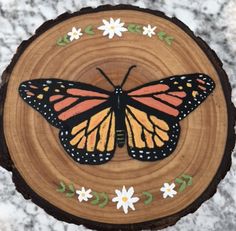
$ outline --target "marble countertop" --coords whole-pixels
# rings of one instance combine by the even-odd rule
[[[222,61],[233,88],[233,100],[236,104],[236,20],[236,0],[197,0],[193,1],[189,0],[161,0],[157,1],[141,0],[110,0],[80,0],[82,1],[70,0],[63,1],[57,0],[52,1],[34,0],[0,0],[0,73],[6,68],[21,41],[29,38],[40,25],[45,21],[53,18],[66,11],[75,11],[79,10],[83,7],[90,6],[95,7],[102,4],[113,4],[126,3],[146,8],[157,9],[164,12],[169,16],[175,16],[181,20],[191,28],[196,34],[204,39],[216,52]],[[16,191],[11,179],[11,173],[0,167],[0,231],[41,231],[65,231],[86,230],[84,227],[66,223],[59,221],[48,215],[40,208],[30,201],[26,201],[21,194]],[[219,184],[217,192],[213,197],[202,205],[194,214],[190,214],[179,221],[175,226],[164,229],[167,231],[222,231],[231,231],[236,230],[236,151],[232,156],[232,167],[223,181]]]

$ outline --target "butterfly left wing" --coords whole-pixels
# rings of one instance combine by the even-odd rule
[[[54,126],[60,129],[59,138],[66,152],[76,161],[83,164],[101,164],[107,162],[113,157],[115,149],[115,116],[111,107],[110,96],[110,92],[104,90],[88,84],[56,79],[35,79],[21,83],[19,90],[20,95],[23,99],[27,103],[36,110],[50,123]]]
[[[128,144],[128,152],[131,157],[139,160],[150,161],[162,159],[170,155],[175,150],[179,138],[180,130],[179,122],[202,103],[213,90],[215,86],[213,80],[208,76],[200,73],[181,76],[174,76],[147,84],[131,90],[127,92],[126,125]]]

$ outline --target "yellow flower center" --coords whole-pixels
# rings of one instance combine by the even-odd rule
[[[165,191],[170,192],[171,190],[169,188]]]
[[[128,198],[126,197],[122,197],[122,201],[125,202],[127,202]]]
[[[77,34],[77,32],[74,32],[73,35],[76,36]]]
[[[114,26],[110,26],[110,29],[113,30],[116,28]]]
[[[85,193],[80,194],[83,196],[81,197],[85,197]]]

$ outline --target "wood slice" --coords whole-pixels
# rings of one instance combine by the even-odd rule
[[[169,18],[160,12],[123,5],[117,6],[103,6],[96,9],[86,8],[72,14],[66,13],[43,24],[36,32],[34,36],[20,45],[11,63],[4,72],[1,90],[1,165],[12,172],[17,189],[26,199],[30,199],[50,214],[63,221],[84,225],[89,228],[103,230],[135,230],[152,228],[159,229],[175,224],[180,218],[194,211],[215,193],[217,185],[231,167],[231,154],[235,140],[234,128],[235,110],[231,100],[231,88],[226,74],[222,68],[222,64],[214,52],[199,38],[194,36],[187,26],[175,18]],[[132,105],[139,108],[141,117],[138,125],[131,125],[132,129],[136,129],[133,134],[139,160],[128,151],[127,146],[132,146],[131,141],[120,148],[115,149],[113,158],[109,162],[91,165],[73,158],[72,152],[63,147],[59,129],[50,123],[48,107],[55,113],[51,117],[57,117],[62,124],[65,134],[75,121],[74,119],[67,123],[66,116],[73,119],[71,112],[81,123],[78,108],[62,116],[53,102],[57,96],[66,92],[56,88],[59,80],[86,83],[111,92],[115,90],[96,68],[101,68],[109,77],[114,85],[120,84],[128,69],[133,65],[137,65],[131,72],[123,88],[124,92],[142,85],[150,86],[140,91],[156,95],[149,96],[157,103],[143,106],[135,101]],[[145,136],[139,136],[139,127],[143,120],[146,127],[151,124],[150,114],[159,119],[156,125],[160,129],[159,138],[164,144],[151,148],[151,153],[143,147],[151,146],[151,141]],[[124,185],[131,195],[122,195],[119,199],[121,204],[133,200],[135,211],[129,208],[127,215],[124,208],[117,209],[117,203],[112,201],[121,192]],[[86,201],[79,202],[78,197],[84,198],[80,191],[82,187],[92,190],[87,192],[93,196]],[[68,101],[58,107],[71,107],[71,98],[77,98],[80,93],[74,90]],[[120,126],[125,118],[121,114],[113,117],[120,122],[115,125]],[[24,84],[27,89],[21,97],[18,91]],[[105,23],[109,31],[104,34],[101,26]],[[176,136],[176,146],[171,138],[172,130]],[[115,131],[109,130],[110,134],[105,138],[114,137]],[[127,96],[120,98],[124,104],[128,103]],[[42,101],[38,114],[35,104]],[[77,29],[81,28],[82,35],[77,31],[72,31],[73,26]],[[104,108],[95,105],[96,113]],[[63,82],[66,89],[70,88],[69,82]],[[116,107],[118,101],[113,101],[110,107]],[[88,109],[90,104],[86,101],[84,108]],[[168,156],[161,153],[163,146]],[[50,83],[45,81],[38,79],[50,79]],[[84,119],[91,119],[93,113]],[[171,80],[169,76],[178,76]],[[117,27],[116,34],[112,34]],[[195,105],[199,101],[200,106]]]

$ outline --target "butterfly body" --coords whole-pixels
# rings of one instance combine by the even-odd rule
[[[125,122],[125,111],[126,103],[125,105],[127,95],[125,91],[119,86],[116,86],[113,93],[111,98],[114,97],[112,107],[114,111],[116,119],[116,124],[115,128],[116,136],[116,142],[119,148],[123,147],[125,144],[126,134],[125,129],[126,131]]]
[[[120,86],[115,86],[102,70],[98,69],[114,88],[114,90],[110,92],[92,85],[83,83],[58,79],[38,79],[22,82],[19,88],[20,97],[32,107],[43,115],[48,122],[60,130],[59,134],[59,138],[64,149],[70,156],[75,161],[82,164],[91,164],[93,165],[106,163],[113,158],[117,146],[122,147],[127,146],[127,151],[129,156],[137,160],[146,161],[156,161],[168,157],[175,149],[179,140],[180,130],[179,122],[200,105],[214,89],[215,85],[211,78],[205,74],[199,73],[177,76],[173,76],[146,84],[127,91],[122,90],[130,71],[135,66],[132,66],[128,71]]]

